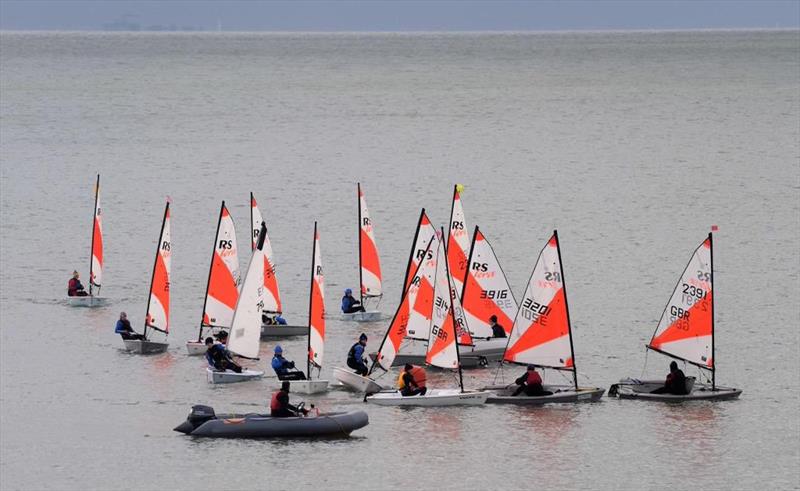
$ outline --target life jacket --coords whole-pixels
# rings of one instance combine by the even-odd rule
[[[347,355],[347,361],[353,361],[357,363],[361,360],[356,360],[355,353],[355,348],[361,344],[357,342],[353,345],[351,347]]]
[[[409,373],[413,378],[418,387],[422,388],[426,386],[426,372],[422,367],[418,366],[413,366]],[[403,377],[406,372],[404,369],[400,374],[397,382],[398,388],[402,390],[406,385]]]
[[[280,390],[273,393],[270,404],[270,410],[273,411],[277,411],[281,409],[282,405],[278,398],[282,391],[283,390]]]
[[[527,373],[526,384],[530,386],[533,385],[540,385],[542,384],[542,380],[540,375],[534,370],[529,370]]]

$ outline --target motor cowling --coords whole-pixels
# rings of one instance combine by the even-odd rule
[[[213,408],[205,405],[194,405],[187,419],[177,427],[174,430],[182,433],[189,434],[205,422],[216,418],[215,413]]]

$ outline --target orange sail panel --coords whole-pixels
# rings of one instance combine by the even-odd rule
[[[363,192],[358,184],[359,210],[359,248],[361,275],[361,293],[362,297],[382,296],[382,277],[379,257],[375,240],[373,226],[369,213]]]
[[[316,222],[315,225],[314,251],[312,265],[312,276],[309,321],[310,325],[308,357],[310,363],[317,367],[321,367],[323,361],[325,332],[324,303],[324,278],[323,269],[321,263],[321,256],[319,244],[319,234],[316,229]]]
[[[234,223],[223,201],[220,210],[220,214],[208,282],[204,316],[203,317],[205,325],[230,328],[239,295],[240,273],[237,244]]]
[[[406,295],[411,308],[407,328],[407,337],[420,340],[428,340],[434,297],[434,285],[437,261],[435,256],[436,250],[441,242],[438,236],[435,234],[429,238],[427,245],[422,250],[422,254],[426,259],[420,262],[414,269],[418,271],[406,288]]]
[[[91,255],[91,260],[90,285],[100,287],[102,284],[103,260],[103,244],[102,221],[102,211],[100,203],[99,186],[100,175],[97,176],[94,216]]]
[[[447,257],[441,241],[437,244],[434,302],[426,358],[426,363],[443,368],[458,368],[457,338],[455,330],[451,297],[450,281],[446,265]]]
[[[456,184],[453,196],[447,244],[447,252],[448,268],[458,295],[460,296],[463,289],[463,284],[467,269],[467,262],[470,244],[469,235],[465,220],[464,212],[458,188]]]
[[[159,239],[151,285],[149,304],[145,320],[147,326],[166,332],[169,330],[170,277],[171,263],[171,244],[169,203],[167,203],[162,224],[162,230]]]
[[[264,232],[264,242],[262,248],[265,257],[264,272],[264,285],[266,289],[264,296],[264,311],[271,313],[282,313],[282,306],[277,277],[275,260],[268,233],[265,227]],[[263,221],[262,216],[255,199],[251,192],[251,224],[253,243],[254,249],[257,244]]]

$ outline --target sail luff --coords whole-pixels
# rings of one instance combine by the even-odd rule
[[[216,252],[217,242],[219,239],[219,233],[223,211],[225,207],[225,203],[223,199],[220,209],[217,226],[214,238],[214,243],[212,248],[212,252],[207,279],[207,284],[204,299],[203,307],[201,313],[201,321],[199,327],[198,342],[202,342],[202,337],[204,322],[206,315],[206,310],[213,266]]]
[[[571,358],[572,362],[572,369],[573,373],[575,390],[578,391],[577,368],[575,363],[574,346],[571,329],[570,311],[569,310],[566,285],[563,269],[563,263],[561,255],[560,244],[558,237],[557,230],[554,230],[553,235],[555,238],[558,257],[559,269],[561,276],[561,282],[564,299],[566,314],[569,337]]]
[[[313,251],[311,287],[309,305],[309,328],[307,365],[309,372],[309,380],[311,376],[312,365],[321,370],[324,356],[325,325],[324,310],[324,270],[322,266],[319,235],[317,227],[315,222],[315,235]]]
[[[95,271],[94,264],[97,257],[99,265],[102,268],[102,233],[101,235],[99,245],[100,249],[98,257],[96,254],[96,249],[97,245],[96,240],[96,236],[99,226],[99,211],[98,206],[99,202],[100,174],[97,174],[97,177],[95,189],[95,197],[93,215],[92,231],[90,251],[89,285],[89,296],[92,296],[93,287],[96,283],[99,289],[102,280],[95,282]],[[100,271],[100,276],[102,273],[102,269]]]
[[[262,250],[263,246],[263,233],[261,233],[256,247],[251,256],[242,286],[241,292],[237,299],[230,327],[230,332],[228,338],[228,349],[233,353],[246,358],[255,359],[259,353],[259,347],[261,324],[261,312],[263,308],[264,287],[263,282],[264,255]],[[265,230],[263,224],[261,231]]]
[[[169,285],[170,263],[169,257],[171,249],[169,218],[170,202],[167,201],[162,221],[161,229],[157,245],[148,298],[143,334],[146,340],[148,327],[167,333],[169,325],[168,321],[169,309]],[[154,297],[159,303],[160,314],[164,314],[164,324],[163,329],[151,323],[154,318],[151,311]],[[159,281],[165,283],[158,285],[161,295],[160,299],[156,287],[157,273],[161,273],[165,276],[164,278],[158,277]],[[163,270],[159,268],[159,259],[162,259],[162,266]],[[162,249],[164,252],[162,256]]]
[[[359,181],[357,184],[357,196],[358,218],[358,237],[359,277],[360,302],[363,307],[364,301],[364,296],[363,267],[362,220],[362,212],[361,214],[362,206],[362,194]]]
[[[312,248],[312,263],[310,281],[308,319],[307,353],[306,357],[307,365],[307,376],[310,381],[311,377],[311,334],[313,318],[313,296],[314,290],[315,270],[316,266],[315,261],[316,257],[317,235],[317,223],[315,220],[314,225],[314,236]]]
[[[708,237],[709,245],[710,267],[710,278],[712,295],[711,298],[711,346],[712,364],[711,368],[712,374],[712,391],[716,391],[715,378],[716,368],[715,345],[715,316],[714,283],[713,251],[713,241],[712,232],[709,232]]]

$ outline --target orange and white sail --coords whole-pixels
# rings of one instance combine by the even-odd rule
[[[379,257],[375,239],[372,221],[369,214],[365,198],[359,182],[357,186],[358,190],[359,208],[359,252],[361,288],[361,292],[362,304],[365,298],[382,296],[382,277]]]
[[[282,305],[276,273],[276,267],[272,247],[266,228],[264,228],[264,237],[263,250],[266,260],[264,270],[264,284],[266,289],[264,297],[264,311],[271,313],[282,313]],[[256,246],[264,223],[262,216],[252,192],[250,193],[251,207],[251,233],[253,248]]]
[[[152,277],[145,323],[145,332],[148,327],[167,333],[169,329],[171,253],[170,214],[170,204],[168,200],[165,208],[161,231],[159,238]]]
[[[409,294],[411,289],[418,290],[423,277],[433,277],[435,273],[435,263],[431,261],[422,261],[413,273],[414,277],[406,290],[392,320],[382,343],[378,351],[376,362],[382,368],[387,371],[390,369],[403,341],[408,336],[408,326],[412,309],[412,302],[416,299],[416,295]],[[431,312],[432,308],[433,297],[432,292],[427,301],[427,308],[420,305],[419,310]],[[426,253],[437,240],[435,237],[430,239],[425,251]],[[430,324],[430,315],[427,319],[428,325]]]
[[[324,316],[325,312],[324,301],[324,276],[321,261],[319,234],[317,228],[317,224],[315,221],[314,234],[314,239],[311,282],[310,302],[309,309],[309,329],[308,350],[309,378],[312,365],[321,368],[323,361],[325,333],[325,320]]]
[[[571,335],[557,234],[555,231],[539,255],[531,276],[510,334],[507,348],[504,357],[504,361],[522,364],[532,364],[545,367],[565,369],[574,369],[571,340]]]
[[[437,236],[436,231],[426,213],[423,207],[417,226],[407,267],[403,292],[408,286],[414,277],[414,271],[418,268],[420,263],[423,258],[431,260],[436,251],[435,247],[426,251],[426,247],[429,243],[432,237]]]
[[[469,257],[469,265],[462,295],[462,302],[469,329],[476,338],[489,337],[493,334],[490,321],[492,315],[497,316],[498,322],[505,330],[507,335],[510,333],[518,308],[507,279],[491,246],[476,225]]]
[[[221,205],[208,279],[203,317],[201,326],[230,327],[239,296],[240,272],[238,253],[234,222],[223,200]]]
[[[448,267],[459,298],[463,289],[463,284],[467,269],[467,265],[470,243],[468,231],[465,220],[464,212],[460,196],[460,190],[463,190],[463,186],[457,185],[454,188],[449,227],[449,233],[447,241],[447,253]]]
[[[714,369],[713,350],[713,313],[712,234],[695,250],[676,287],[662,316],[648,347],[658,351],[708,369]]]
[[[257,358],[259,351],[261,324],[261,313],[263,309],[264,297],[263,272],[265,257],[261,246],[264,242],[260,240],[253,252],[244,279],[234,312],[227,344],[227,348],[232,352],[243,357]]]
[[[408,338],[420,340],[428,340],[430,327],[434,296],[436,268],[437,261],[436,252],[442,241],[440,236],[435,233],[428,239],[428,245],[422,249],[422,259],[416,267],[418,271],[407,287],[406,294],[410,308],[406,334]]]
[[[100,203],[100,176],[98,173],[95,189],[95,200],[92,237],[91,255],[90,274],[89,273],[90,295],[92,292],[92,287],[100,288],[102,284],[103,262],[103,244],[102,221],[102,211]]]
[[[442,368],[458,369],[458,351],[454,317],[453,313],[450,283],[446,262],[447,256],[441,240],[437,245],[434,286],[434,298],[426,357],[426,363]]]

